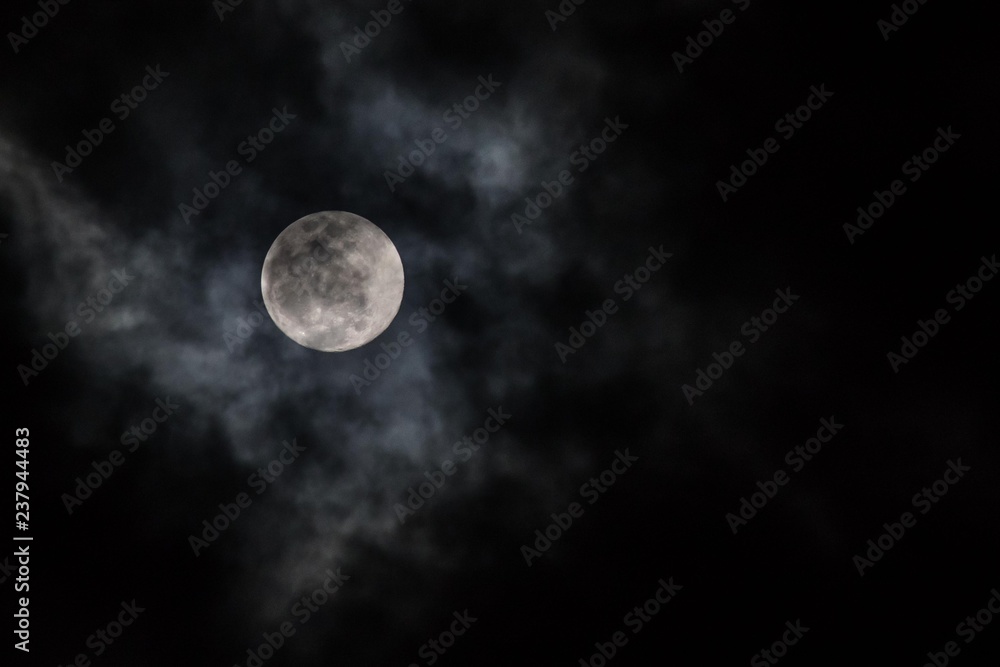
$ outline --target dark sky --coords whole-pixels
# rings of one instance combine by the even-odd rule
[[[18,2],[4,7],[0,107],[0,261],[5,310],[7,485],[19,482],[14,429],[28,428],[30,528],[9,535],[31,536],[29,591],[17,593],[13,539],[0,555],[8,621],[29,596],[30,655],[8,646],[16,664],[179,665],[252,666],[266,634],[289,630],[265,665],[603,665],[642,665],[774,664],[831,665],[922,665],[952,642],[954,665],[993,665],[1000,654],[1000,621],[969,629],[998,587],[997,304],[995,26],[984,17],[938,0],[894,9],[892,4],[716,2],[324,2]],[[316,211],[350,211],[376,223],[397,245],[407,279],[399,315],[376,341],[353,351],[328,354],[300,347],[262,314],[260,278],[264,255],[285,226]],[[458,296],[442,310],[434,300],[456,283]],[[404,332],[412,344],[380,358]],[[859,206],[878,217],[856,229]]]

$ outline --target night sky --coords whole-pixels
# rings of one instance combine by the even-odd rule
[[[721,665],[996,665],[1000,650],[997,299],[995,26],[985,16],[936,0],[845,9],[839,3],[534,1],[473,2],[276,0],[140,2],[17,0],[4,6],[0,98],[0,280],[4,296],[6,483],[15,496],[0,571],[13,664],[102,666]],[[298,345],[275,326],[262,303],[261,268],[272,241],[292,222],[315,211],[349,211],[376,223],[398,248],[406,277],[398,316],[372,343],[343,353],[324,353]],[[17,612],[27,606],[30,654],[16,648]],[[29,546],[21,576],[16,551]]]

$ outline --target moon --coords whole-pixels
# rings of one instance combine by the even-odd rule
[[[400,257],[393,243],[381,229],[363,217],[345,211],[324,211],[305,216],[286,227],[275,239],[264,259],[261,280],[264,305],[276,326],[292,340],[307,348],[327,352],[339,352],[357,348],[371,341],[386,329],[398,313],[404,289],[404,272]]]

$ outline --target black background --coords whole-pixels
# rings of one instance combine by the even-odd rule
[[[71,2],[25,45],[5,53],[0,78],[0,244],[8,381],[4,426],[31,428],[31,651],[13,664],[68,664],[129,599],[147,609],[94,665],[237,665],[333,567],[352,578],[266,665],[427,665],[417,651],[465,608],[478,620],[438,662],[443,665],[578,664],[623,626],[622,617],[670,577],[684,588],[610,664],[745,664],[798,618],[811,629],[782,664],[921,664],[950,639],[961,642],[960,665],[996,665],[1000,628],[989,626],[968,646],[955,635],[956,624],[983,607],[1000,580],[997,531],[997,284],[991,282],[958,313],[944,296],[995,253],[995,24],[959,6],[929,1],[886,41],[876,25],[893,7],[783,6],[753,0],[745,13],[727,2],[586,2],[553,31],[544,14],[558,3],[411,2],[349,63],[339,47],[384,4],[246,0],[220,20],[211,2]],[[301,349],[267,321],[231,352],[223,338],[259,299],[260,264],[272,240],[291,221],[320,210],[350,210],[375,222],[397,243],[408,279],[400,316],[374,344],[338,355]],[[197,559],[187,539],[293,436],[308,450]],[[402,526],[392,508],[498,405],[514,416],[502,430]],[[177,211],[246,138],[284,105],[298,117],[189,225]],[[406,182],[390,192],[383,172],[441,123],[441,114],[491,72],[503,84]],[[139,277],[26,387],[17,369],[122,265]],[[962,137],[853,245],[842,229],[942,127]],[[61,498],[167,395],[183,406],[71,516]],[[528,568],[519,550],[625,447],[640,460]],[[735,536],[724,519],[831,415],[845,428]],[[61,183],[50,166],[157,62],[170,76]],[[441,291],[444,279],[458,277],[469,289],[360,396],[348,380]],[[562,363],[554,349],[656,245],[674,255],[581,349]],[[861,578],[852,560],[958,457],[972,470]],[[787,286],[801,299],[691,406],[680,390]],[[598,132],[608,116],[629,127],[538,219],[518,233],[510,218]],[[834,96],[725,204],[715,186],[822,83]],[[940,307],[953,319],[896,374],[885,357]],[[680,74],[670,56],[728,7],[737,19]],[[5,34],[38,6],[18,1],[3,10]]]

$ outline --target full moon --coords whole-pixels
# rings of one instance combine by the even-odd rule
[[[299,345],[319,351],[336,352],[357,348],[373,340],[387,328],[398,312],[403,295],[404,275],[401,259],[393,243],[381,229],[365,218],[344,211],[325,211],[308,215],[292,223],[279,234],[266,254],[261,279],[264,305],[278,328]]]

